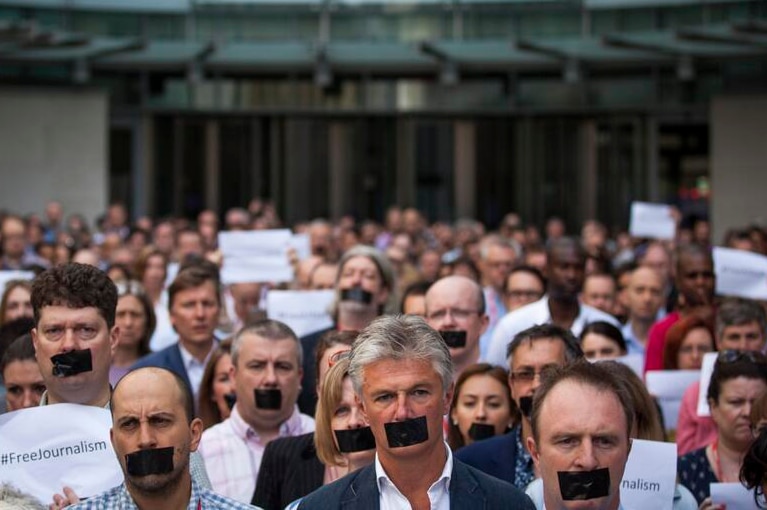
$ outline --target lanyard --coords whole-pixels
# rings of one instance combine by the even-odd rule
[[[725,482],[724,478],[724,474],[722,469],[720,456],[718,450],[718,442],[719,444],[718,437],[713,443],[711,447],[712,455],[714,462],[714,473],[717,479],[721,482]]]

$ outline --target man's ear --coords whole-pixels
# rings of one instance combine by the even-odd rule
[[[190,451],[197,451],[204,427],[201,418],[194,418],[191,423],[190,426],[191,439],[190,444]]]
[[[110,352],[113,357],[115,353],[117,348],[119,338],[119,326],[115,325],[110,329]]]
[[[527,446],[536,467],[539,467],[540,462],[539,453],[537,450],[537,446],[533,437],[531,436],[526,439]]]

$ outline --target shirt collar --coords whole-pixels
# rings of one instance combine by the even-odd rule
[[[444,481],[445,485],[445,490],[449,492],[450,483],[453,470],[453,458],[451,450],[448,445],[444,443],[445,449],[447,453],[447,458],[440,477],[431,485],[433,487]],[[375,460],[375,472],[379,495],[388,484],[399,491],[389,477],[380,462],[378,453],[376,451]]]
[[[119,508],[124,509],[133,509],[137,507],[124,482],[123,482],[120,488],[117,499],[119,500]],[[191,493],[188,505],[187,506],[187,510],[197,510],[199,507],[197,503],[201,501],[202,493],[201,488],[192,477],[191,482]]]
[[[48,394],[47,390],[45,390],[41,397],[40,401],[39,406],[45,406],[49,405],[48,398]],[[110,398],[107,402],[103,407],[104,408],[102,409],[111,410],[111,393],[112,389],[110,385]]]
[[[183,345],[179,341],[178,345],[184,366],[187,369],[194,366],[198,366],[205,367],[212,354],[215,349],[217,342],[214,337],[214,342],[206,356],[203,361],[198,361],[189,351],[185,349]]]
[[[238,409],[238,404],[235,405],[228,420],[235,435],[246,441],[252,439],[260,443],[260,438],[258,434],[243,418]],[[293,412],[290,417],[281,424],[278,435],[280,437],[290,437],[299,435],[305,432],[302,428],[302,422],[298,406],[296,405]]]

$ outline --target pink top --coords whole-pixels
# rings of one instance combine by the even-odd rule
[[[700,382],[695,382],[684,392],[681,404],[680,409],[676,433],[676,442],[679,456],[704,447],[714,442],[717,436],[717,430],[714,421],[708,416],[701,417],[697,415],[697,406],[700,389]]]

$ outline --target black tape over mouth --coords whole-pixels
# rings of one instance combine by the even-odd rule
[[[281,408],[282,398],[281,390],[278,388],[258,388],[254,390],[255,396],[255,404],[257,408],[269,410],[278,410]]]
[[[533,400],[532,396],[523,396],[525,397],[520,397],[519,402],[519,407],[521,412],[523,416],[529,419],[531,417]]]
[[[53,377],[67,377],[76,375],[85,372],[92,371],[92,358],[90,349],[76,350],[54,355],[50,359],[53,364],[52,373]]]
[[[462,348],[466,346],[466,339],[467,335],[466,331],[460,330],[441,330],[439,332],[442,338],[446,345],[450,348]]]
[[[223,397],[227,406],[229,410],[232,410],[236,402],[237,398],[235,393],[228,393],[223,395]]]
[[[495,436],[495,426],[490,424],[480,423],[474,422],[471,426],[468,432],[469,437],[475,441],[478,441],[490,438]]]
[[[343,453],[350,453],[371,450],[376,447],[375,439],[369,426],[355,429],[333,430],[338,443],[339,451]]]
[[[349,301],[356,302],[364,304],[371,304],[373,301],[373,294],[365,290],[360,287],[352,287],[354,288],[341,290],[341,301]]]
[[[610,489],[610,477],[608,468],[601,468],[592,471],[574,472],[558,472],[560,490],[563,500],[567,501],[578,500],[587,500],[605,497],[609,495]]]
[[[139,477],[158,474],[165,474],[173,471],[173,461],[174,447],[165,447],[140,450],[126,455],[126,470],[129,475]]]
[[[384,423],[384,426],[389,447],[393,448],[410,446],[422,443],[429,439],[427,421],[425,416],[420,417],[414,418],[405,421]]]

